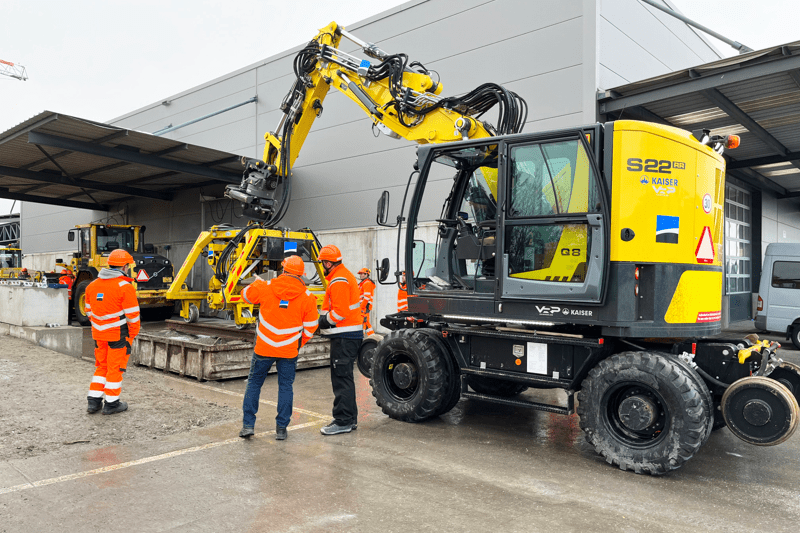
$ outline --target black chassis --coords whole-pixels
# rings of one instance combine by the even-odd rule
[[[462,378],[461,385],[462,395],[503,403],[529,407],[564,414],[573,414],[573,394],[582,388],[582,383],[591,369],[604,359],[624,351],[638,351],[662,354],[680,362],[683,367],[694,368],[706,384],[715,402],[718,403],[726,387],[738,379],[753,374],[766,363],[758,353],[739,364],[738,351],[753,345],[747,340],[699,338],[681,339],[636,339],[632,341],[618,337],[603,337],[596,334],[600,328],[592,328],[564,333],[556,331],[528,330],[515,323],[470,325],[447,322],[439,316],[404,312],[387,316],[380,320],[381,325],[393,331],[410,328],[430,330],[440,335],[450,357]],[[483,376],[520,383],[532,388],[546,389],[559,388],[567,391],[568,407],[552,406],[518,400],[495,398],[468,392],[464,377],[469,375]],[[524,362],[527,343],[545,344],[547,351],[546,373],[529,373]]]

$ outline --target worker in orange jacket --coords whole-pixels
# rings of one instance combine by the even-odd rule
[[[406,276],[405,272],[402,272],[401,277],[399,284],[397,299],[397,308],[398,312],[408,311],[408,307],[407,298],[408,298],[407,291]]]
[[[305,267],[303,259],[293,254],[282,262],[283,274],[270,281],[264,281],[259,278],[242,291],[242,296],[247,303],[260,305],[259,310],[256,344],[253,355],[243,405],[243,426],[239,436],[247,439],[253,435],[261,388],[271,367],[275,363],[278,375],[278,401],[276,423],[276,440],[285,440],[293,406],[293,385],[299,349],[312,337],[318,325],[318,314],[315,297],[306,288],[303,278]]]
[[[68,290],[68,300],[71,301],[72,289],[73,284],[75,279],[72,275],[70,271],[65,268],[61,269],[61,275],[58,280],[59,284],[67,286]]]
[[[375,283],[370,279],[371,271],[369,268],[362,268],[358,273],[360,280],[359,284],[360,294],[360,307],[362,318],[363,332],[364,336],[369,336],[375,333],[370,322],[370,313],[374,305]]]
[[[91,322],[92,334],[95,344],[95,358],[96,368],[89,391],[87,412],[91,414],[101,410],[104,415],[114,414],[127,410],[128,404],[120,400],[121,386],[123,377],[131,351],[131,343],[140,331],[140,311],[128,265],[135,263],[132,256],[122,249],[116,249],[108,256],[108,267],[101,270],[97,278],[88,285],[85,292],[85,311]]]
[[[359,287],[354,276],[342,263],[342,255],[337,246],[329,245],[322,248],[319,255],[328,283],[319,323],[322,334],[331,338],[331,379],[334,396],[333,413],[334,421],[320,429],[323,435],[333,435],[350,432],[357,429],[357,410],[353,368],[363,337],[363,331]]]

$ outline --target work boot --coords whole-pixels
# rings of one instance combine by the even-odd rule
[[[106,401],[103,407],[102,412],[103,415],[109,415],[126,411],[128,408],[128,403],[118,400],[117,401],[111,402]]]
[[[288,436],[287,432],[287,428],[285,427],[276,426],[276,434],[275,439],[278,440],[285,440]]]
[[[240,431],[239,436],[242,438],[248,438],[254,435],[254,427],[251,427],[243,426],[241,430]]]
[[[323,435],[333,435],[351,432],[354,428],[353,424],[340,425],[334,420],[329,424],[321,428],[320,431]]]
[[[91,414],[95,413],[99,411],[103,408],[103,399],[95,397],[89,397],[88,402],[87,413]]]

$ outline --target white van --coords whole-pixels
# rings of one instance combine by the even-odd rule
[[[786,333],[786,337],[800,350],[800,243],[774,243],[768,245],[765,254],[760,284],[755,325],[758,330]]]

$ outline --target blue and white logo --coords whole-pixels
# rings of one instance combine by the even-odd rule
[[[656,242],[677,244],[679,236],[679,217],[673,216],[657,215],[656,234]]]
[[[298,247],[296,242],[290,242],[286,241],[288,242],[284,242],[284,254],[296,254],[297,252]]]

